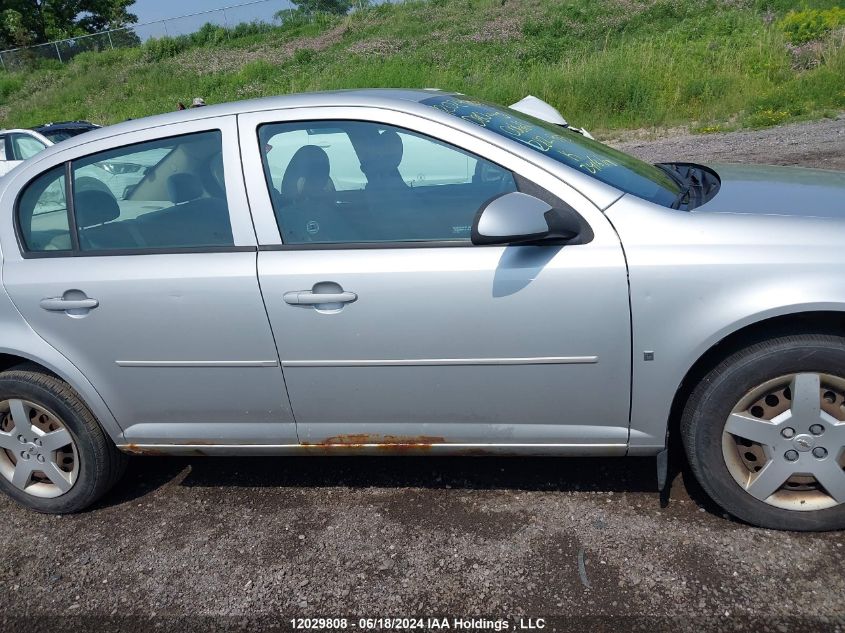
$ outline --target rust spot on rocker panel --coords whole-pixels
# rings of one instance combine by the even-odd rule
[[[332,436],[318,442],[302,442],[301,445],[306,448],[330,449],[350,449],[370,447],[387,452],[422,451],[430,449],[432,445],[446,443],[444,437],[434,436],[408,436],[365,434],[346,434],[342,435]]]
[[[142,447],[134,443],[130,443],[121,447],[124,452],[135,455],[158,455],[163,456],[167,454],[166,452],[160,450],[147,447]]]
[[[437,436],[410,436],[367,434],[346,434],[329,437],[318,442],[301,442],[301,448],[327,452],[345,452],[363,448],[388,453],[421,452],[429,450],[434,444],[446,444],[445,438]],[[206,446],[213,447],[216,443],[206,440],[196,440],[188,442],[182,442],[165,447],[151,447],[130,443],[120,447],[129,454],[158,456],[171,455],[206,455],[210,453],[202,447]],[[473,454],[473,449],[469,449],[466,454]]]
[[[134,443],[124,445],[120,446],[121,450],[129,454],[135,455],[156,456],[170,456],[179,455],[186,456],[190,455],[203,456],[207,455],[207,452],[199,448],[195,448],[191,445],[183,446],[178,444],[170,445],[165,448],[159,447],[140,446]],[[202,444],[213,446],[214,444],[210,442],[202,442]]]

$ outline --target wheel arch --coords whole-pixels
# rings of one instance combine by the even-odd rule
[[[700,380],[723,360],[732,354],[750,345],[771,338],[784,335],[819,333],[845,336],[845,308],[841,310],[809,310],[772,316],[748,323],[728,333],[704,351],[690,367],[676,388],[668,418],[666,445],[673,452],[678,450],[680,442],[671,438],[678,438],[678,431],[683,410],[693,390]]]
[[[68,384],[76,393],[85,405],[92,413],[105,432],[116,443],[122,435],[122,431],[105,403],[94,388],[74,366],[56,352],[59,361],[64,360],[64,364],[60,362],[54,362],[24,351],[0,346],[0,372],[6,371],[18,365],[25,364],[30,364],[58,378]]]

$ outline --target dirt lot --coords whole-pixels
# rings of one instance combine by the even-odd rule
[[[699,135],[677,134],[656,140],[648,140],[636,137],[648,136],[643,132],[627,134],[625,139],[610,141],[615,147],[651,162],[681,160],[693,162],[730,162],[793,165],[830,169],[845,170],[845,113],[837,119],[795,124],[758,131],[747,131],[724,134]]]
[[[667,506],[662,508],[651,459],[463,458],[314,458],[285,459],[135,458],[123,483],[93,511],[69,517],[40,516],[0,498],[0,630],[153,630],[256,629],[273,622],[286,629],[293,616],[427,616],[546,617],[546,630],[845,630],[845,539],[841,533],[789,534],[751,528],[721,517],[683,473],[675,472]],[[652,161],[669,159],[769,162],[845,169],[845,119],[751,133],[681,137],[651,142],[629,140],[619,145]]]

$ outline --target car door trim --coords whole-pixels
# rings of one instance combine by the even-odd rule
[[[380,443],[346,444],[321,443],[311,444],[241,444],[223,443],[219,444],[199,443],[170,444],[148,443],[119,443],[117,448],[129,454],[144,455],[211,455],[226,456],[249,455],[309,455],[325,453],[356,455],[380,455],[391,454],[458,455],[477,456],[490,455],[625,456],[628,444],[622,443],[454,443],[439,443],[402,444]]]
[[[245,360],[241,361],[233,360],[210,361],[190,360],[116,360],[115,363],[121,367],[278,367],[278,360]]]
[[[460,358],[438,359],[371,359],[349,360],[292,360],[282,361],[282,367],[356,367],[369,366],[373,367],[382,366],[390,367],[399,366],[421,366],[492,365],[533,365],[556,364],[594,364],[599,362],[598,356],[587,356],[503,358]]]
[[[170,255],[245,252],[256,252],[257,246],[193,246],[189,247],[138,248],[124,249],[79,251],[66,250],[48,251],[22,251],[22,259],[28,259],[67,257],[104,257],[150,255]],[[20,242],[22,249],[24,243]]]
[[[258,251],[286,251],[309,250],[345,250],[374,249],[423,248],[466,247],[482,248],[489,246],[496,246],[501,247],[501,245],[473,245],[471,241],[467,240],[397,241],[373,242],[321,242],[294,244],[282,244],[262,245],[258,246]]]

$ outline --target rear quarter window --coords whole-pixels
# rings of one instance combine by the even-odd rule
[[[71,243],[65,180],[65,165],[59,165],[42,174],[28,184],[19,198],[17,212],[21,239],[26,250],[34,252],[55,251],[71,251]]]

